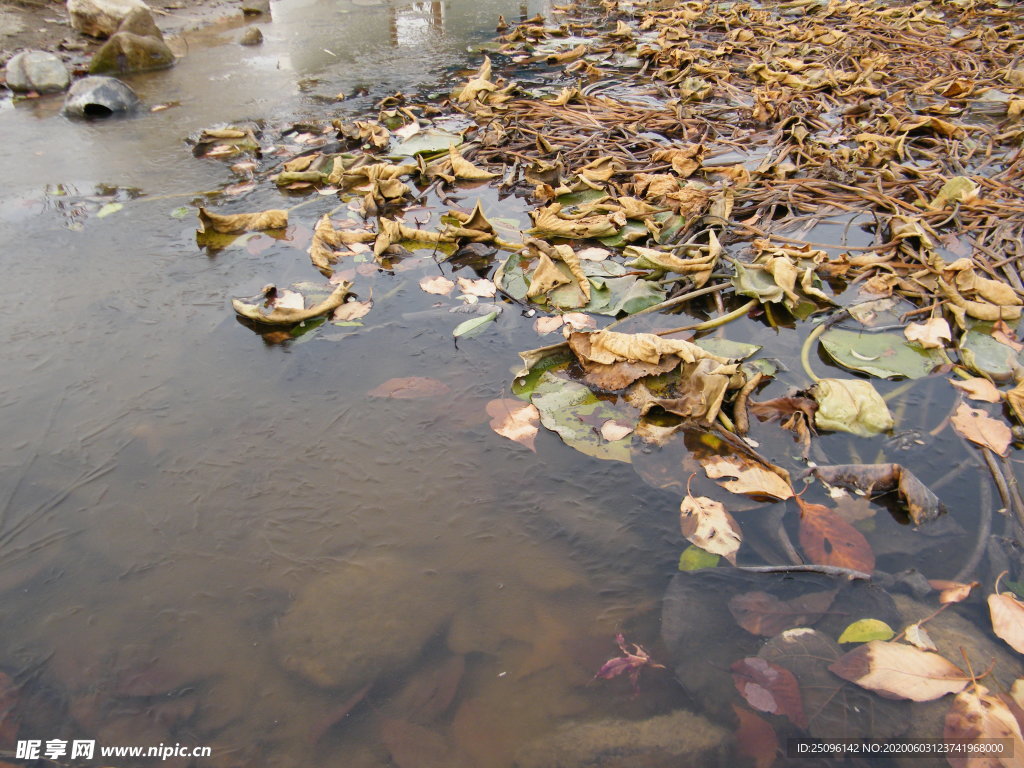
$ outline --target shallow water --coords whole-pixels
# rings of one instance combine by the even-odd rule
[[[131,79],[147,105],[180,103],[163,111],[108,122],[72,122],[58,115],[59,99],[0,105],[4,186],[0,194],[0,267],[4,276],[6,344],[0,387],[2,489],[0,666],[22,685],[23,739],[96,739],[101,746],[173,744],[211,746],[201,765],[296,765],[329,760],[345,766],[385,766],[407,752],[453,747],[475,766],[508,766],[517,747],[571,717],[638,716],[693,704],[665,674],[645,676],[643,695],[634,699],[624,681],[594,683],[593,674],[615,651],[614,634],[656,646],[660,599],[679,553],[678,490],[651,487],[629,465],[588,460],[542,429],[535,453],[493,434],[484,410],[488,401],[506,396],[517,351],[543,344],[510,304],[490,334],[455,343],[450,330],[465,317],[417,287],[426,275],[478,276],[417,253],[388,272],[357,264],[357,291],[375,302],[361,329],[329,326],[282,344],[263,338],[235,320],[228,298],[316,277],[305,251],[316,219],[339,202],[326,196],[295,210],[283,241],[257,234],[217,253],[196,246],[193,205],[214,200],[222,211],[258,210],[297,203],[262,186],[236,199],[203,194],[235,180],[222,163],[193,157],[184,137],[216,124],[252,120],[274,127],[304,119],[367,114],[374,101],[396,90],[446,90],[458,68],[478,63],[465,49],[490,37],[498,14],[526,17],[546,7],[495,2],[377,4],[288,0],[275,4],[261,48],[238,48],[239,22],[225,22],[173,42],[186,56],[174,69]],[[340,672],[349,650],[332,639],[387,646],[426,621],[419,646],[353,684]],[[445,385],[434,396],[408,400],[374,397],[370,392],[393,377],[426,376]],[[488,215],[526,222],[523,204],[481,188],[459,192],[464,207],[480,198]],[[437,671],[455,687],[447,704],[425,704],[409,692]],[[748,319],[729,327],[730,340],[765,342],[765,325]],[[961,453],[928,445],[935,480]],[[793,357],[806,331],[780,329],[772,340]],[[808,238],[840,241],[842,224],[825,224]],[[369,572],[373,600],[345,591]],[[780,396],[799,375],[783,376],[762,397]],[[897,548],[879,565],[896,572],[905,562]],[[394,723],[433,722],[434,736]],[[303,635],[316,637],[314,660],[303,657]],[[894,536],[900,526],[886,517],[877,523]],[[101,207],[113,201],[125,206],[101,218]],[[844,444],[838,436],[827,447],[841,458]],[[861,445],[868,461],[882,440]],[[335,101],[364,86],[368,95]]]

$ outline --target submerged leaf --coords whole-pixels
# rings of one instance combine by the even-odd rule
[[[517,399],[508,399],[504,398],[489,401],[486,406],[486,412],[491,417],[490,426],[497,434],[520,443],[535,452],[534,440],[539,430],[538,423],[541,416],[535,406]]]
[[[799,727],[806,727],[806,721],[798,682],[791,672],[784,668],[757,657],[749,657],[736,662],[730,667],[736,688],[750,706],[757,710],[771,714],[786,716]]]
[[[873,571],[875,564],[875,558],[869,543],[861,533],[832,510],[822,505],[805,502],[797,495],[796,500],[800,510],[799,540],[804,551],[813,563],[824,565],[832,565],[868,573]]]
[[[891,640],[895,635],[894,630],[886,623],[877,619],[867,618],[852,623],[842,632],[838,639],[838,643],[863,643],[875,640]]]
[[[371,397],[398,399],[417,399],[433,397],[447,394],[451,389],[441,381],[431,378],[414,376],[389,379],[367,393]]]
[[[1019,759],[1024,752],[1024,738],[1018,718],[1004,700],[991,695],[985,686],[976,685],[958,694],[945,718],[943,736],[947,743],[961,744],[968,747],[963,753],[952,754],[947,758],[952,768],[1011,768],[1020,764]],[[991,751],[972,752],[969,747],[991,739],[1009,740],[1008,744],[998,753]]]
[[[630,462],[630,443],[624,440],[608,441],[600,433],[599,425],[610,419],[622,418],[622,414],[610,403],[600,399],[586,386],[557,377],[545,371],[540,377],[530,399],[540,412],[542,425],[558,434],[566,444],[582,453],[601,459]]]
[[[812,471],[818,478],[827,483],[861,490],[868,494],[886,493],[896,489],[908,509],[909,515],[914,524],[918,525],[931,521],[947,511],[945,506],[932,491],[919,480],[914,474],[899,464],[862,464],[818,466]]]
[[[678,571],[691,571],[716,567],[720,559],[720,556],[708,552],[694,545],[690,545],[681,553],[678,564]]]
[[[988,604],[994,633],[1019,653],[1024,654],[1024,603],[1008,593],[993,594],[988,597]]]
[[[940,655],[902,643],[874,640],[851,651],[831,665],[830,670],[840,677],[877,693],[885,698],[904,699],[921,702],[934,700],[950,693],[957,693],[965,687],[969,679],[960,669]]]
[[[834,591],[814,592],[784,601],[766,592],[755,591],[736,595],[728,603],[729,610],[739,625],[749,633],[768,637],[772,637],[788,629],[813,625],[827,612],[836,596]]]

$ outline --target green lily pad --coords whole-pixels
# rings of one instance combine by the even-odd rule
[[[586,189],[581,191],[568,193],[555,198],[555,200],[565,208],[569,208],[591,202],[595,202],[609,197],[608,193],[601,190],[590,189]]]
[[[597,239],[604,245],[610,247],[622,247],[649,234],[647,227],[643,222],[639,220],[629,219],[620,231],[614,235],[609,236]]]
[[[821,336],[820,342],[832,359],[844,367],[882,378],[903,377],[914,379],[926,376],[936,367],[945,361],[938,350],[926,349],[915,343],[908,342],[902,334],[888,332],[878,333],[866,333],[831,328]]]
[[[489,324],[495,320],[498,316],[499,312],[493,311],[485,315],[464,321],[455,327],[452,333],[455,338],[470,338],[484,332]]]
[[[633,314],[665,300],[666,292],[657,283],[639,279],[635,276],[600,279],[591,279],[592,287],[592,300],[584,310],[591,313],[615,316],[620,313]]]
[[[629,440],[607,441],[600,435],[600,425],[609,419],[632,420],[632,415],[628,416],[608,402],[600,399],[585,386],[576,382],[557,377],[546,371],[540,378],[532,394],[531,401],[540,413],[541,423],[547,428],[557,433],[567,445],[582,453],[600,459],[631,463],[631,444]]]
[[[963,362],[976,373],[989,376],[996,381],[1003,382],[1011,379],[1015,368],[1024,364],[1024,352],[1018,352],[1011,347],[997,340],[988,334],[969,329],[962,337],[960,343],[960,352]]]
[[[687,220],[680,215],[668,212],[653,215],[654,220],[663,225],[658,235],[654,238],[657,243],[662,244],[674,243],[678,239],[679,233],[687,226]]]
[[[517,253],[513,253],[500,265],[494,276],[494,282],[505,292],[514,299],[521,301],[526,300],[529,284],[523,264],[523,258]]]
[[[718,356],[738,360],[747,358],[761,350],[762,346],[746,343],[732,341],[728,339],[715,337],[708,337],[694,340],[695,344],[708,352]]]
[[[569,349],[567,344],[562,343],[551,348],[550,352],[532,366],[527,373],[516,378],[512,386],[512,392],[518,398],[529,401],[544,372],[564,369],[577,360],[575,356]]]
[[[420,155],[435,155],[447,152],[451,146],[458,146],[464,141],[460,135],[434,129],[427,129],[413,135],[396,146],[392,153],[392,157],[404,157]]]
[[[766,270],[749,268],[738,262],[734,262],[735,272],[732,282],[737,294],[756,299],[762,303],[778,303],[784,301],[785,295],[781,287],[777,285],[772,276]]]
[[[690,545],[680,555],[678,566],[678,571],[692,571],[707,568],[712,568],[717,566],[720,556],[713,554],[694,545]]]
[[[886,623],[877,619],[867,618],[851,623],[838,638],[838,643],[863,643],[878,640],[887,641],[895,636],[894,630]]]

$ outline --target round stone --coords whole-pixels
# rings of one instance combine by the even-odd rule
[[[115,114],[133,111],[139,105],[139,99],[131,88],[116,78],[104,76],[90,76],[77,81],[71,88],[65,100],[64,110],[67,115],[82,117],[105,117]]]
[[[62,60],[54,54],[38,50],[29,50],[17,54],[11,58],[6,67],[6,81],[9,88],[16,92],[27,92],[50,93],[63,91],[68,87],[70,80],[68,72]]]

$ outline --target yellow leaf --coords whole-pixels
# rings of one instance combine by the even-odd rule
[[[541,253],[538,265],[530,277],[530,286],[527,293],[528,299],[543,295],[557,286],[568,284],[570,280],[561,272],[546,253]]]
[[[232,305],[237,314],[259,323],[270,325],[293,325],[331,312],[343,303],[352,284],[346,281],[339,284],[328,298],[313,307],[306,309],[278,306],[271,308],[269,312],[265,302],[256,303],[238,299],[232,300]],[[271,285],[262,291],[265,298],[275,292],[275,286]]]
[[[922,323],[911,323],[904,330],[904,334],[908,341],[915,342],[926,348],[944,348],[945,344],[951,341],[951,331],[947,321],[940,317],[933,317]]]
[[[995,403],[1000,402],[1002,398],[1002,394],[995,386],[992,382],[987,379],[977,377],[961,381],[954,379],[950,383],[955,387],[965,393],[969,398],[986,402]]]
[[[499,175],[491,173],[476,166],[461,155],[454,145],[449,147],[449,157],[452,167],[452,172],[457,179],[470,180],[487,180],[495,178]]]
[[[607,364],[626,361],[637,361],[655,364],[661,361],[662,355],[676,355],[689,364],[705,358],[721,363],[726,363],[727,359],[712,355],[693,343],[684,340],[666,339],[656,335],[647,333],[627,334],[610,331],[600,331],[589,336],[591,348],[588,357],[593,362]]]
[[[990,417],[983,411],[979,409],[974,409],[962,402],[952,417],[951,422],[958,434],[977,444],[990,449],[1001,456],[1006,454],[1007,449],[1012,439],[1012,433],[1006,424]]]
[[[794,494],[790,483],[780,475],[760,463],[741,457],[713,456],[702,461],[706,474],[713,479],[734,478],[721,483],[723,487],[732,492],[760,496],[766,496],[779,500],[791,498]]]
[[[198,211],[198,215],[200,222],[199,233],[210,231],[223,234],[286,228],[288,223],[288,211],[276,209],[253,213],[223,215],[209,212],[201,206]]]

